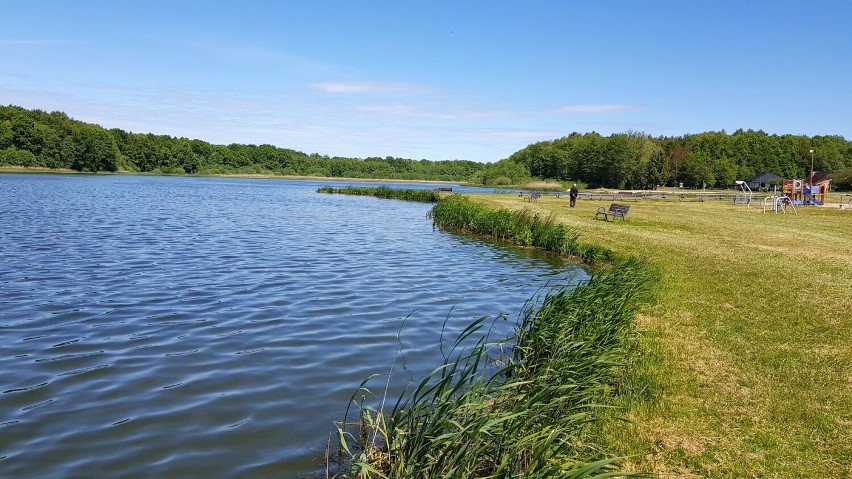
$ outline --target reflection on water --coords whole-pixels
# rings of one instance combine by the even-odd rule
[[[508,313],[513,320],[526,300],[547,283],[566,283],[580,272],[531,251],[505,249],[433,229],[427,215],[430,205],[314,193],[317,186],[335,183],[264,180],[100,176],[0,175],[0,360],[0,476],[22,478],[65,477],[291,477],[319,468],[332,420],[340,419],[354,388],[371,373],[386,373],[400,347],[405,361],[392,375],[392,392],[439,364],[441,329],[449,315],[445,340],[479,316]],[[511,330],[511,321],[499,321],[502,334]]]

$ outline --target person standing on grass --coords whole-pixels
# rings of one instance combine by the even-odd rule
[[[569,192],[569,200],[570,198],[569,204],[572,209],[575,206],[578,195],[578,188],[575,182],[570,189]]]

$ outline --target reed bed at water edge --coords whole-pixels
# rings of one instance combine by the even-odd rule
[[[507,241],[523,246],[534,246],[557,254],[576,257],[590,264],[616,260],[611,251],[601,247],[580,244],[577,240],[579,235],[577,231],[556,221],[552,215],[544,216],[527,210],[515,211],[491,208],[471,201],[465,196],[453,195],[440,200],[430,212],[430,216],[438,226],[447,229],[484,235],[502,241]]]
[[[371,196],[386,199],[396,199],[408,201],[435,203],[440,199],[439,193],[433,190],[419,189],[393,189],[385,186],[371,187],[358,187],[349,186],[341,188],[325,187],[319,187],[317,193],[341,194],[367,196]]]
[[[612,419],[613,398],[625,390],[625,370],[634,338],[633,319],[638,308],[648,300],[653,277],[640,261],[628,261],[600,269],[574,289],[558,288],[530,301],[521,316],[515,335],[493,343],[483,331],[486,322],[484,318],[472,323],[459,337],[442,365],[408,390],[386,414],[380,407],[367,407],[361,399],[361,421],[356,425],[339,425],[338,432],[342,453],[348,460],[341,477],[378,478],[446,477],[463,478],[551,477],[578,478],[627,476],[632,474],[616,471],[616,462],[600,446],[595,432],[599,422]],[[365,396],[370,392],[364,384],[360,392]]]

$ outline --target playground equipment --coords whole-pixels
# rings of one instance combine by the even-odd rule
[[[804,194],[807,199],[810,203],[818,205],[822,205],[824,202],[819,200],[814,197],[814,193],[819,194],[817,189],[815,193],[814,188],[815,187],[811,187],[811,190],[806,189],[804,190]],[[824,194],[820,196],[824,198]]]
[[[750,188],[746,182],[742,180],[736,180],[735,183],[740,188],[740,192],[736,193],[738,194],[732,198],[732,204],[740,204],[745,203],[750,210],[750,204],[752,200],[753,194]]]
[[[782,185],[782,193],[792,201],[792,204],[805,205],[823,205],[830,185],[830,179],[823,180],[812,185],[800,179],[784,179]]]
[[[798,214],[792,200],[788,197],[784,195],[777,195],[777,191],[776,194],[770,197],[765,197],[763,200],[763,209],[764,215],[767,211],[767,208],[770,202],[772,211],[777,214],[779,211],[785,214],[788,206],[792,209],[795,214]]]

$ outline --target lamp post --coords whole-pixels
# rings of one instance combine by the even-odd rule
[[[811,155],[811,168],[810,175],[809,186],[813,186],[814,166],[814,151],[815,150],[811,149],[809,151]]]

